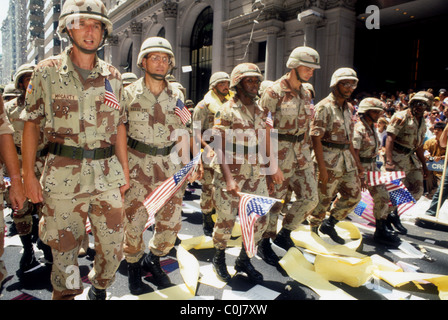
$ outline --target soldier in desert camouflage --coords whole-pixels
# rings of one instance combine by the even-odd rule
[[[202,187],[202,191],[200,200],[200,204],[203,216],[203,226],[204,234],[208,236],[212,235],[214,224],[212,216],[215,212],[213,180],[213,169],[209,164],[214,154],[213,148],[208,147],[209,137],[205,138],[203,133],[213,127],[215,113],[221,108],[221,106],[233,96],[233,92],[229,91],[230,77],[226,72],[217,72],[211,75],[209,82],[209,90],[202,100],[195,106],[193,114],[193,123],[200,126],[200,130],[201,136],[195,138],[201,142],[201,147],[204,148],[206,158],[204,158],[204,175],[201,181]]]
[[[361,187],[359,175],[363,176],[363,169],[355,155],[352,142],[354,125],[353,116],[355,108],[347,101],[357,86],[358,80],[356,72],[349,68],[340,68],[333,73],[330,84],[332,92],[315,106],[315,112],[310,131],[312,139],[318,173],[319,202],[309,219],[313,231],[317,232],[318,226],[321,232],[330,236],[332,240],[340,244],[346,242],[337,233],[335,229],[337,222],[345,218],[356,206],[359,202],[361,197]],[[325,219],[327,211],[332,204],[329,218]],[[338,196],[332,205],[333,200],[336,195]]]
[[[12,209],[17,211],[23,209],[23,203],[27,200],[24,194],[20,170],[20,166],[13,138],[14,130],[7,117],[4,111],[3,99],[0,95],[0,288],[7,275],[7,271],[4,263],[1,259],[4,251],[5,227],[4,214],[3,210],[5,189],[3,164],[5,164],[8,172],[11,184],[9,188],[9,199]]]
[[[181,92],[165,78],[167,73],[175,66],[175,59],[171,45],[166,39],[158,37],[150,37],[143,42],[138,58],[138,64],[145,72],[144,76],[127,87],[125,93],[127,104],[128,126],[128,147],[131,187],[125,198],[126,217],[124,253],[128,265],[128,279],[130,292],[137,295],[143,293],[144,287],[141,277],[141,268],[151,273],[156,284],[163,288],[171,285],[171,281],[160,265],[160,258],[167,255],[174,246],[178,232],[181,228],[181,220],[182,202],[185,189],[185,184],[174,195],[155,215],[154,233],[149,243],[149,253],[144,257],[145,245],[143,241],[143,233],[149,216],[143,203],[146,197],[167,179],[173,176],[182,166],[182,162],[173,160],[179,147],[184,151],[189,149],[190,136],[186,126],[175,112],[176,106],[182,98]],[[189,151],[185,155],[182,151],[181,159],[184,164],[188,161]],[[177,130],[185,136],[180,136],[176,142],[172,136]]]
[[[262,173],[262,167],[260,163],[259,153],[263,147],[263,143],[257,139],[260,131],[265,132],[266,126],[267,112],[257,105],[256,100],[262,76],[258,67],[251,63],[243,63],[236,66],[231,73],[231,82],[230,87],[236,90],[235,96],[223,105],[221,109],[215,114],[214,131],[215,140],[221,139],[221,144],[217,144],[215,162],[214,171],[215,198],[217,217],[213,234],[213,241],[215,249],[215,254],[212,261],[214,270],[220,280],[227,282],[232,278],[228,272],[225,260],[225,250],[233,229],[238,211],[239,199],[239,191],[264,196],[269,196],[265,177]],[[253,267],[243,245],[243,247],[235,263],[235,271],[240,272],[245,272],[251,281],[262,282],[263,276]],[[268,214],[257,219],[254,228],[254,239],[255,245],[259,242],[267,225]],[[247,136],[238,138],[237,132],[240,132]]]
[[[406,176],[403,180],[404,184],[417,202],[424,192],[423,181],[428,175],[428,171],[423,148],[426,130],[426,125],[424,117],[424,112],[432,107],[433,101],[433,95],[425,91],[419,91],[409,101],[409,108],[394,114],[386,130],[387,131],[385,161],[386,159],[385,168],[388,171],[404,171]],[[401,234],[407,234],[407,229],[402,225],[396,207],[393,212],[388,216],[388,220]]]
[[[121,76],[117,69],[98,58],[96,53],[107,35],[112,32],[112,22],[108,19],[105,5],[100,0],[87,0],[83,1],[67,0],[63,6],[59,20],[59,32],[68,34],[72,44],[60,55],[41,61],[36,67],[27,90],[26,103],[26,113],[22,114],[25,124],[22,142],[23,158],[23,174],[27,197],[34,203],[44,202],[39,234],[43,242],[52,247],[53,261],[51,280],[53,288],[52,299],[72,299],[83,291],[82,281],[76,274],[78,251],[85,234],[86,218],[90,220],[95,241],[95,259],[89,278],[92,284],[87,295],[91,300],[105,300],[106,290],[114,280],[115,273],[122,259],[123,237],[123,195],[129,187],[126,140],[125,114]],[[42,132],[49,148],[40,184],[34,171],[38,139]]]
[[[311,143],[309,132],[311,117],[310,103],[311,99],[310,92],[302,85],[311,79],[315,69],[320,69],[318,52],[311,48],[303,46],[297,48],[292,51],[286,65],[291,70],[265,90],[259,102],[260,106],[267,109],[271,112],[273,120],[273,126],[278,132],[278,153],[279,171],[272,178],[275,184],[275,192],[270,196],[284,200],[289,189],[295,193],[296,199],[285,213],[281,229],[277,234],[277,226],[278,218],[284,204],[276,203],[270,211],[270,221],[259,249],[260,254],[266,262],[272,265],[277,265],[279,259],[272,249],[269,240],[273,239],[275,244],[287,250],[295,245],[289,234],[298,227],[314,209],[318,201],[315,171],[311,156]]]
[[[23,246],[23,253],[19,265],[19,274],[23,275],[40,267],[40,263],[37,260],[34,253],[32,237],[33,219],[33,215],[41,216],[41,204],[34,204],[26,200],[22,209],[12,213],[14,224]],[[20,116],[25,107],[25,94],[33,71],[36,66],[33,64],[23,64],[18,69],[14,76],[14,85],[17,91],[22,94],[5,104],[5,111],[14,129],[14,142],[16,146],[20,165],[22,160],[21,153],[21,145],[24,123]],[[40,138],[36,158],[36,175],[39,179],[43,169],[46,155],[48,150]],[[44,252],[47,261],[52,261],[51,249],[38,238],[37,244]],[[6,202],[9,207],[8,191],[6,192]]]
[[[353,145],[355,153],[364,169],[364,173],[379,171],[376,161],[381,146],[381,142],[378,136],[375,125],[380,117],[384,112],[386,106],[384,102],[376,98],[365,98],[360,103],[358,109],[359,121],[355,124],[354,131]],[[375,224],[374,241],[384,244],[393,246],[397,246],[400,242],[399,238],[389,229],[386,221],[390,210],[389,205],[389,194],[384,184],[380,184],[373,186],[368,185],[368,180],[366,175],[360,177],[361,181],[362,187],[368,190],[374,201],[373,212],[375,219]]]

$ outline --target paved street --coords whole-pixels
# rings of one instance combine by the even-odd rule
[[[414,224],[415,216],[424,211],[430,201],[424,198],[401,218],[408,231],[407,236],[401,236],[414,250],[407,252],[375,244],[372,237],[374,229],[363,219],[353,214],[349,215],[349,220],[358,228],[362,235],[362,243],[357,251],[368,256],[378,255],[408,268],[415,268],[414,272],[448,275],[448,231],[419,227]],[[256,256],[252,261],[257,270],[263,273],[265,281],[263,285],[252,290],[255,286],[247,280],[244,274],[237,274],[230,283],[220,289],[200,282],[197,287],[196,298],[223,300],[229,299],[233,300],[240,299],[233,294],[243,294],[242,299],[251,297],[244,296],[244,292],[257,292],[265,298],[271,300],[319,300],[320,296],[313,290],[289,277],[285,272],[269,265]],[[7,238],[5,252],[3,256],[9,275],[0,292],[0,300],[51,300],[51,285],[49,279],[49,267],[43,267],[21,280],[16,273],[21,253],[21,246],[17,236]],[[359,300],[413,299],[440,300],[437,286],[429,282],[421,283],[410,282],[400,287],[395,288],[383,281],[371,281],[359,287],[352,287],[341,282],[330,282],[335,286]],[[193,195],[185,197],[183,215],[183,225],[179,237],[184,238],[202,236],[202,219],[198,209],[200,189],[193,189]],[[108,291],[108,299],[134,299],[136,296],[130,296],[127,286],[127,275],[126,264],[123,260],[118,270],[115,283]],[[163,268],[169,273],[170,278],[174,284],[182,284],[183,282],[176,256],[175,248],[162,261]],[[85,293],[90,286],[87,275],[92,266],[94,250],[89,250],[89,255],[80,259],[80,272],[85,284],[84,295],[78,296],[79,300],[85,299]],[[213,253],[213,249],[192,250],[188,251],[197,259],[201,267],[210,266]],[[227,251],[227,264],[232,267],[240,248],[234,248]],[[158,289],[151,281],[151,276],[147,275],[144,279],[148,294]],[[285,253],[284,249],[274,246],[274,250],[282,257]],[[6,218],[7,228],[12,223],[9,214]],[[150,239],[151,231],[147,230],[144,239]],[[306,254],[304,248],[299,248],[308,258],[312,255]],[[41,257],[43,253],[37,249],[37,256]],[[328,238],[323,237],[326,241],[331,242]]]

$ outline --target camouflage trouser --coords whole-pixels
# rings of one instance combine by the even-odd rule
[[[52,248],[53,260],[51,279],[53,287],[53,299],[71,299],[82,292],[83,288],[78,269],[78,252],[85,234],[86,219],[89,218],[94,236],[95,252],[93,267],[88,276],[93,286],[99,289],[104,289],[110,286],[114,279],[116,271],[122,259],[123,237],[123,221],[124,213],[122,199],[119,189],[113,189],[100,194],[82,198],[68,199],[60,199],[46,195],[44,199],[43,215],[39,223],[39,233],[42,241]]]
[[[325,218],[328,208],[332,205],[330,212],[331,215],[338,220],[342,220],[351,212],[355,209],[361,198],[361,187],[357,169],[349,172],[343,171],[333,171],[327,169],[328,175],[328,182],[327,184],[326,193],[322,193],[321,189],[318,187],[319,203],[311,215],[310,214],[309,221],[311,226],[319,226]],[[338,198],[333,202],[333,200],[337,194]]]
[[[5,233],[4,235],[5,227],[4,214],[3,209],[4,211],[3,202],[3,193],[0,192],[0,287],[2,282],[6,277],[7,275],[7,271],[4,263],[1,259],[2,256],[4,252],[4,239]]]
[[[225,191],[226,183],[221,173],[215,172],[214,179],[214,184],[216,189],[215,198],[217,218],[213,233],[213,239],[214,247],[222,250],[226,248],[232,232],[238,212],[239,201],[240,197],[234,197],[229,193]],[[260,176],[256,178],[248,179],[244,179],[234,176],[234,178],[239,187],[241,192],[259,195],[262,196],[269,196],[267,188],[265,176]],[[268,214],[257,219],[256,223],[254,225],[254,241],[256,245],[260,241],[267,226],[267,224],[269,213]]]
[[[310,166],[303,170],[295,169],[290,177],[284,177],[286,178],[283,184],[279,185],[275,185],[275,192],[269,196],[285,200],[285,204],[277,203],[275,204],[270,211],[268,227],[263,237],[270,238],[275,238],[277,231],[277,227],[278,217],[283,208],[286,207],[286,200],[288,194],[288,190],[295,193],[296,199],[288,210],[284,210],[285,214],[283,221],[283,228],[292,231],[298,228],[300,224],[304,221],[313,210],[318,203],[318,194],[317,185],[314,167]]]
[[[200,204],[201,210],[203,214],[208,214],[212,212],[215,207],[214,200],[214,187],[213,182],[214,170],[207,164],[203,163],[204,172],[203,177],[201,181],[202,187],[202,192],[200,198]]]
[[[128,263],[133,263],[138,262],[144,253],[145,247],[143,240],[143,234],[145,225],[148,219],[148,214],[143,203],[146,198],[159,186],[181,168],[181,164],[174,164],[171,160],[169,156],[148,156],[141,154],[137,155],[132,151],[128,153],[130,173],[130,188],[127,192],[125,198],[125,235],[124,252],[125,258]],[[178,233],[181,228],[181,218],[183,197],[186,187],[186,182],[173,196],[155,215],[154,233],[148,245],[150,250],[154,255],[161,256],[166,256],[174,246]]]
[[[148,213],[143,203],[145,199],[157,186],[153,186],[143,185],[131,179],[130,188],[126,194],[125,201],[126,212],[125,227],[125,237],[124,252],[125,258],[128,263],[135,263],[139,261],[144,254],[145,246],[143,239],[143,234],[145,225],[148,219]],[[154,233],[149,243],[149,248],[154,255],[163,256],[167,255],[174,246],[176,240],[177,234],[181,228],[181,223],[182,203],[186,185],[185,183],[173,196],[155,215],[155,220]]]
[[[385,185],[381,184],[382,185],[370,186],[367,188],[371,195],[374,203],[373,212],[375,219],[385,219],[390,211],[389,200],[390,200],[389,195],[389,193],[386,188]]]
[[[407,156],[397,152],[393,150],[393,161],[395,165],[395,171],[405,171],[406,177],[402,179],[403,183],[412,195],[417,202],[423,194],[424,190],[423,181],[423,172],[420,164],[415,155],[411,156],[407,155]],[[417,161],[418,167],[416,164]]]

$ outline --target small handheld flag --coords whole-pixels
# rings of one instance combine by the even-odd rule
[[[166,180],[158,187],[145,199],[144,204],[148,213],[148,219],[144,229],[146,229],[150,226],[155,223],[155,215],[166,202],[181,188],[183,184],[188,178],[195,170],[200,160],[201,155],[203,151],[202,149],[190,162],[177,172],[170,178]]]
[[[256,253],[256,249],[254,239],[254,226],[256,221],[261,217],[266,215],[270,210],[273,205],[279,200],[272,198],[243,193],[240,193],[241,196],[239,204],[239,215],[242,232],[243,241],[248,257],[253,257]]]

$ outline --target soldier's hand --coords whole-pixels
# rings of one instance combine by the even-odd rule
[[[279,167],[277,171],[277,172],[272,175],[272,177],[271,177],[274,184],[281,184],[285,181],[284,176],[282,171]]]
[[[385,167],[386,171],[395,171],[395,164],[391,163],[393,162],[388,162],[387,160]]]
[[[226,184],[227,184],[227,186],[226,190],[231,194],[236,197],[239,197],[239,194],[240,190],[238,185],[232,177]]]
[[[44,201],[43,197],[42,188],[38,180],[35,175],[31,175],[33,176],[25,177],[24,175],[24,184],[25,194],[28,199],[30,199],[30,201],[34,203],[39,203]]]
[[[14,211],[21,210],[23,207],[23,205],[26,200],[25,194],[24,192],[22,183],[20,182],[19,184],[15,183],[10,186],[9,189],[9,197],[11,204],[11,206]]]

